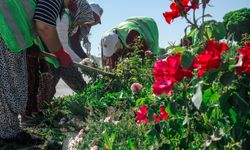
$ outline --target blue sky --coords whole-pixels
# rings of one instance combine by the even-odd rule
[[[159,41],[160,47],[166,47],[169,42],[174,42],[179,43],[180,38],[184,35],[184,29],[187,25],[186,20],[179,18],[175,19],[170,25],[166,23],[162,15],[163,12],[170,10],[169,6],[171,2],[170,0],[87,0],[90,2],[94,2],[99,4],[104,10],[102,18],[102,24],[92,27],[90,39],[92,46],[91,55],[100,56],[100,41],[103,33],[108,30],[114,27],[126,19],[133,16],[148,16],[153,18],[156,22],[158,26],[159,34]],[[213,7],[207,7],[206,12],[212,15],[214,19],[218,21],[222,21],[224,14],[230,11],[235,10],[246,7],[246,8],[250,8],[250,0],[210,0],[210,4]],[[201,15],[201,13],[197,13],[197,17]]]

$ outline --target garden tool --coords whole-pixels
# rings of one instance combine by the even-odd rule
[[[96,74],[99,74],[110,77],[110,78],[114,78],[115,76],[115,74],[113,73],[106,72],[99,69],[95,68],[85,65],[75,62],[73,62],[73,64],[74,66],[83,70],[89,72]],[[46,57],[57,58],[54,54],[46,52],[41,52],[41,55]]]

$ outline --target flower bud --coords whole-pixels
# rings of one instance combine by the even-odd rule
[[[133,93],[137,93],[140,92],[143,86],[139,83],[133,83],[130,88]]]
[[[149,56],[153,54],[152,53],[150,50],[146,50],[148,51],[145,51],[145,56]]]

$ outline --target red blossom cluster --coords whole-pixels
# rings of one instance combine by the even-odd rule
[[[243,48],[238,49],[238,51],[242,56],[242,66],[236,68],[236,72],[240,74],[245,72],[249,74],[250,74],[250,41],[248,41]]]
[[[149,120],[147,117],[147,105],[144,105],[140,107],[138,111],[136,111],[136,115],[137,123],[139,124],[143,122],[146,124],[148,124]],[[164,120],[168,120],[168,114],[165,109],[165,107],[161,106],[160,109],[160,116],[158,116],[155,112],[154,115],[154,122],[157,123],[158,123]]]
[[[138,111],[136,111],[136,115],[137,123],[139,124],[143,122],[147,124],[148,124],[149,120],[147,118],[147,105],[144,105],[140,107]]]
[[[163,120],[168,120],[168,114],[165,109],[165,107],[161,106],[160,109],[160,116],[158,116],[155,112],[154,115],[154,122],[157,123],[161,122]]]
[[[187,69],[182,68],[180,60],[181,54],[181,53],[176,54],[172,56],[170,56],[164,60],[158,60],[155,64],[153,71],[155,80],[155,82],[152,87],[153,87],[153,93],[157,95],[165,94],[172,95],[172,89],[175,83],[178,82],[182,81],[183,78],[186,77],[190,79],[193,75],[192,73],[193,69],[197,69],[198,71],[197,73],[200,78],[202,78],[205,72],[208,72],[213,69],[217,69],[221,66],[222,62],[221,55],[222,57],[223,52],[229,50],[229,48],[227,44],[223,42],[218,42],[213,39],[209,41],[208,41],[203,52],[201,53],[196,57],[195,57],[191,67]],[[250,74],[250,41],[248,41],[243,48],[238,49],[238,51],[242,57],[242,65],[236,68],[236,72],[239,74],[243,73],[247,73]],[[239,57],[237,57],[237,60],[239,60]],[[156,118],[157,120],[157,115]]]
[[[219,68],[222,62],[221,57],[222,53],[230,48],[228,46],[227,44],[222,42],[220,43],[212,39],[213,40],[208,41],[205,47],[205,50],[195,58],[193,63],[193,67],[198,69],[198,75],[199,77],[203,77],[203,75],[206,71],[207,72],[212,69]]]
[[[153,93],[157,95],[164,94],[172,95],[172,89],[174,85],[175,82],[181,82],[184,77],[191,78],[192,78],[192,73],[191,68],[187,69],[184,69],[181,65],[180,56],[181,58],[181,53],[179,53],[172,56],[170,56],[164,60],[160,60],[155,63],[153,71],[155,80],[156,81],[153,85]]]
[[[230,48],[228,46],[227,44],[222,42],[218,42],[213,39],[209,41],[208,41],[203,52],[196,57],[195,57],[192,65],[188,69],[184,69],[181,65],[181,60],[180,62],[181,54],[181,53],[176,54],[172,56],[170,56],[164,60],[158,60],[155,64],[153,71],[155,80],[155,82],[152,87],[153,87],[153,93],[157,95],[164,94],[172,95],[172,89],[174,85],[176,82],[180,82],[185,77],[191,79],[193,75],[192,72],[195,67],[198,71],[198,76],[202,78],[204,73],[209,71],[212,69],[219,68],[222,62],[221,57],[222,53]],[[241,50],[242,51],[243,51],[245,57],[244,61],[247,67],[248,64],[249,66],[249,58],[247,54],[246,49],[249,49],[249,44],[248,47]],[[244,69],[246,68],[245,66]]]
[[[164,12],[163,15],[166,21],[166,22],[170,24],[172,20],[182,15],[181,9],[183,9],[183,11],[187,13],[188,11],[192,9],[196,9],[199,8],[199,0],[175,0],[171,3],[170,7],[171,11],[169,12]]]

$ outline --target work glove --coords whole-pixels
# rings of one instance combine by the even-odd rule
[[[66,52],[62,46],[56,53],[54,53],[59,60],[62,67],[69,67],[73,62],[72,58],[71,57],[67,51]]]
[[[96,66],[94,60],[90,58],[84,58],[81,62],[80,60],[80,64],[85,65],[92,67],[95,67]]]

